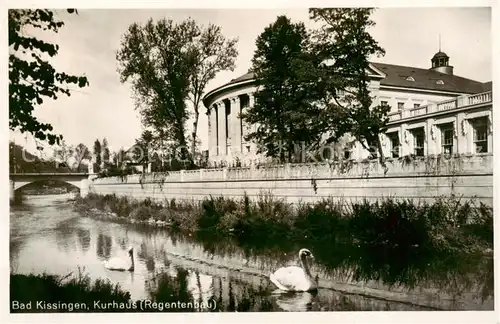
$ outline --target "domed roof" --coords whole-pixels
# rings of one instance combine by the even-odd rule
[[[442,57],[449,58],[447,54],[441,51],[437,52],[433,57],[433,59],[440,58]]]

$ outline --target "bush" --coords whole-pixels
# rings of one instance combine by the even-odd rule
[[[131,217],[136,220],[141,221],[145,221],[153,217],[154,213],[152,207],[140,206],[136,208],[131,212]]]
[[[92,307],[94,301],[124,303],[130,302],[130,293],[121,290],[120,285],[114,285],[108,280],[97,280],[92,282],[90,278],[80,272],[78,276],[72,278],[65,282],[66,278],[62,278],[58,276],[44,274],[40,275],[34,275],[10,274],[10,297],[11,301],[17,301],[24,304],[30,302],[33,306],[31,310],[17,310],[13,308],[11,302],[11,312],[68,312],[71,310],[63,309],[59,310],[41,309],[37,309],[34,305],[39,301],[43,301],[46,303],[67,303],[71,304],[80,303],[84,303]],[[98,309],[80,310],[87,313],[89,310],[96,311],[100,311]],[[110,309],[105,311],[113,311],[124,312],[118,308],[117,310]]]
[[[398,248],[400,252],[417,248],[423,253],[484,250],[493,246],[493,212],[491,208],[482,204],[478,207],[471,201],[462,203],[454,197],[439,199],[432,204],[388,199],[373,203],[366,201],[352,203],[338,202],[328,199],[312,204],[301,204],[294,206],[269,195],[262,195],[255,201],[251,201],[246,195],[240,200],[233,200],[221,197],[212,197],[201,202],[169,200],[162,205],[149,198],[140,202],[124,197],[119,198],[114,195],[101,196],[92,194],[85,198],[78,200],[78,204],[85,204],[102,209],[107,208],[118,214],[140,220],[154,219],[172,222],[173,227],[185,232],[196,233],[204,233],[224,237],[230,234],[245,246],[286,245],[288,240],[310,245],[327,246],[337,245],[359,247],[377,246],[384,250]]]

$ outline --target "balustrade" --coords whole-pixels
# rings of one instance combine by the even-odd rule
[[[410,117],[421,116],[432,113],[436,112],[449,110],[468,106],[473,105],[492,102],[492,91],[483,93],[477,94],[458,97],[451,100],[448,100],[436,103],[428,104],[428,105],[401,111],[393,112],[388,114],[389,122],[395,121]]]

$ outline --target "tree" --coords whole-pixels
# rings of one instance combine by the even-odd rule
[[[45,59],[46,55],[53,57],[58,53],[59,45],[51,44],[31,36],[25,33],[27,29],[39,29],[56,33],[65,23],[55,19],[53,11],[44,9],[9,9],[8,14],[9,64],[9,126],[11,130],[17,130],[23,133],[32,133],[36,139],[47,140],[52,145],[62,139],[62,135],[57,135],[53,132],[53,128],[50,124],[41,122],[32,114],[36,106],[41,104],[48,98],[56,100],[61,93],[70,97],[71,93],[67,85],[74,84],[81,88],[89,84],[86,76],[76,76],[56,71],[54,67]],[[69,13],[77,12],[70,8]]]
[[[191,156],[195,159],[198,142],[197,134],[199,115],[199,107],[208,82],[215,78],[216,74],[221,71],[227,70],[234,71],[235,64],[235,60],[238,54],[236,47],[237,39],[226,39],[222,34],[221,27],[211,24],[206,29],[196,26],[199,34],[192,40],[194,49],[193,55],[195,60],[191,71],[190,94],[189,98],[193,105],[194,115],[193,127],[191,137]]]
[[[104,138],[102,142],[102,161],[105,163],[109,163],[110,161],[110,150],[108,146],[108,142],[106,138]]]
[[[140,111],[144,126],[152,128],[158,137],[163,141],[173,141],[180,149],[181,160],[187,161],[189,166],[193,166],[193,157],[190,151],[194,151],[196,144],[196,138],[199,104],[206,85],[219,71],[233,68],[236,53],[235,46],[235,40],[225,40],[222,36],[219,28],[211,25],[208,29],[203,30],[190,18],[176,25],[172,20],[163,19],[155,22],[151,19],[143,26],[135,23],[130,26],[124,36],[117,57],[119,64],[118,70],[122,82],[131,81],[134,91],[136,106]],[[187,150],[186,123],[190,115],[185,102],[189,99],[194,103],[195,119],[191,146],[191,150]]]
[[[99,172],[100,170],[102,160],[101,157],[102,153],[102,149],[101,144],[97,138],[94,143],[94,155],[95,159],[94,172]]]
[[[375,149],[379,154],[380,161],[385,167],[385,159],[381,147],[379,134],[383,133],[388,121],[387,114],[390,108],[386,105],[371,106],[373,102],[370,95],[368,70],[369,66],[368,58],[372,55],[385,55],[384,51],[368,32],[368,28],[376,24],[369,18],[374,9],[366,8],[323,8],[323,9],[309,9],[311,19],[324,25],[314,33],[314,51],[324,63],[322,69],[318,69],[318,85],[323,93],[325,109],[323,111],[320,126],[329,132],[329,136],[325,141],[329,143],[337,141],[342,137],[349,134],[359,141],[364,148],[374,153],[371,147],[375,145]]]
[[[135,144],[131,151],[133,161],[145,163],[150,162],[151,146],[154,139],[153,133],[149,130],[144,130],[141,135],[141,137],[135,140]]]
[[[75,150],[73,146],[67,144],[65,140],[60,140],[59,144],[57,145],[58,147],[55,151],[55,153],[56,161],[71,170],[73,170],[75,166],[75,158],[74,156]]]
[[[303,23],[292,23],[286,16],[279,16],[275,22],[266,28],[256,41],[256,49],[252,61],[252,69],[255,74],[257,88],[254,106],[249,108],[241,117],[249,124],[258,124],[259,128],[246,136],[246,140],[254,140],[260,147],[258,152],[265,152],[268,157],[278,157],[282,163],[292,158],[296,144],[318,142],[322,132],[316,127],[316,120],[319,113],[318,106],[314,104],[319,98],[320,93],[316,85],[317,81],[316,70],[319,61],[310,51],[309,35]]]
[[[91,155],[89,149],[82,142],[75,147],[74,151],[75,157],[75,161],[74,166],[75,164],[75,169],[79,171],[83,160],[91,160]],[[91,163],[91,162],[92,161],[88,162]]]

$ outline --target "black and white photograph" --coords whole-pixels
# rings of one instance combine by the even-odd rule
[[[17,7],[11,1],[3,25],[8,43],[8,119],[9,217],[4,216],[9,232],[9,295],[9,314],[73,313],[194,313],[381,312],[495,311],[493,157],[494,143],[493,96],[494,64],[493,13],[495,5],[442,7],[374,6],[315,6],[308,4],[258,8],[212,7],[86,8],[70,2],[63,7]]]

